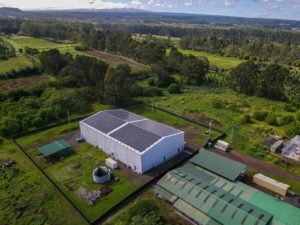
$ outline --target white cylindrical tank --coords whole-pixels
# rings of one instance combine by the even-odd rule
[[[93,174],[93,179],[94,183],[99,184],[107,183],[110,179],[110,171],[105,167],[100,167],[102,168],[97,168],[94,170],[92,176]]]

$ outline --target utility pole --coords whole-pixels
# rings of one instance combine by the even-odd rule
[[[231,123],[231,145],[233,143],[234,129],[234,128],[238,126],[233,123]]]
[[[152,97],[151,99],[152,111],[153,113],[154,109],[154,105]]]
[[[69,110],[68,108],[67,113],[69,125],[71,123],[70,119],[70,115]]]
[[[211,137],[211,132],[213,124],[213,120],[210,120],[209,123],[209,140]]]

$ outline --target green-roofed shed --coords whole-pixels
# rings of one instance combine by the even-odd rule
[[[38,148],[39,152],[40,152],[48,159],[55,156],[60,156],[67,155],[71,153],[71,145],[67,142],[64,140],[59,140],[57,141],[56,141]]]
[[[203,149],[189,161],[205,169],[225,178],[229,180],[234,181],[245,171],[246,167],[246,165],[233,160],[229,159],[217,154],[207,150]]]

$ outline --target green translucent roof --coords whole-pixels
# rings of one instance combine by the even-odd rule
[[[238,162],[224,157],[217,154],[204,149],[203,149],[189,161],[203,168],[212,172],[228,179],[229,180],[233,181],[237,179],[240,175],[246,169],[246,165],[243,164]]]
[[[68,150],[71,148],[71,145],[67,142],[63,140],[60,140],[56,141],[46,145],[39,148],[37,149],[46,157],[56,154],[63,151]]]
[[[212,183],[203,180],[199,177],[195,178],[194,176],[179,169],[180,170],[174,170],[166,175],[159,181],[157,185],[186,202],[190,205],[204,213],[218,222],[222,224],[229,225],[267,225],[273,215],[240,198],[216,186]],[[164,194],[159,191],[160,196]]]

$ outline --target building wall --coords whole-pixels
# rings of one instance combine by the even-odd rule
[[[142,167],[142,173],[144,173],[151,169],[160,165],[168,160],[172,158],[184,150],[184,133],[180,133],[163,139],[158,143],[148,150],[142,154],[142,161],[141,159]]]
[[[101,132],[96,130],[81,122],[80,123],[80,128],[82,136],[85,138],[86,142],[103,150],[107,155],[111,155],[116,159],[122,162],[129,167],[134,171],[138,173],[144,173],[153,168],[154,167],[158,166],[176,155],[182,151],[184,147],[184,133],[180,133],[169,137],[164,138],[145,152],[142,154],[140,154],[129,147]]]

